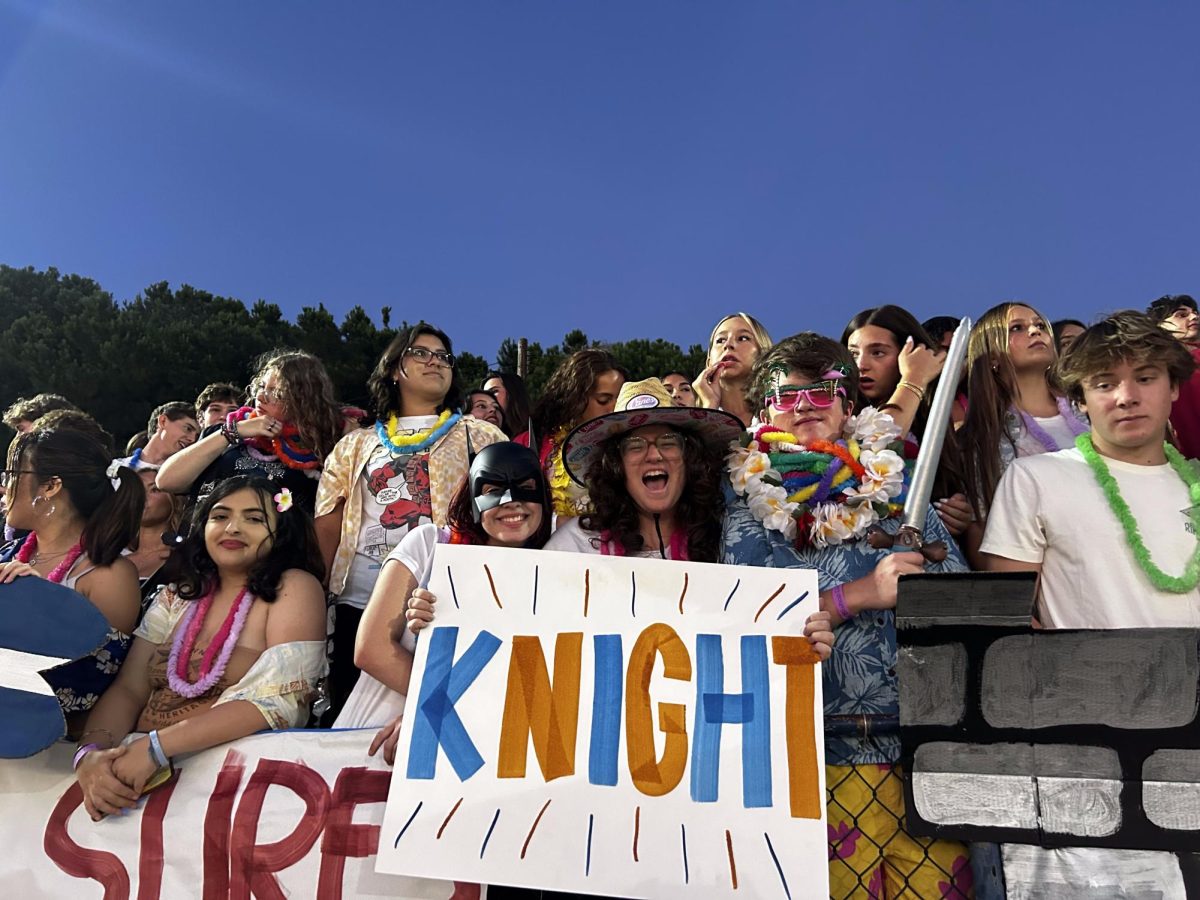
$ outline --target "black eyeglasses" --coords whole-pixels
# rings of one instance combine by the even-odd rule
[[[35,474],[35,470],[23,469],[5,469],[0,471],[0,485],[6,489],[17,480],[20,474]]]
[[[405,353],[409,355],[422,364],[428,364],[431,360],[435,360],[440,365],[447,367],[453,367],[455,363],[455,359],[454,355],[442,350],[431,350],[421,347],[414,346],[406,349]]]

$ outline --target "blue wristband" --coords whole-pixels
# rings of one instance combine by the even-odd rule
[[[158,768],[167,768],[170,764],[170,760],[166,755],[161,744],[157,730],[151,730],[148,735],[150,754],[152,759]]]

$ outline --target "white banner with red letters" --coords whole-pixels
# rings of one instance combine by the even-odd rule
[[[59,744],[29,759],[0,760],[0,879],[11,898],[101,898],[112,900],[163,898],[319,898],[329,900],[345,897],[430,898],[462,900],[481,897],[479,886],[374,873],[375,859],[391,771],[380,759],[366,755],[375,730],[295,731],[253,736],[178,760],[175,780],[145,796],[136,810],[95,823],[87,816],[71,767],[73,745]]]

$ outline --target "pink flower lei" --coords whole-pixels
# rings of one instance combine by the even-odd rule
[[[254,598],[244,586],[233,603],[221,627],[213,637],[202,658],[197,681],[193,683],[188,681],[188,666],[200,631],[211,607],[215,591],[215,587],[199,600],[191,603],[177,629],[168,660],[167,671],[169,685],[178,695],[191,699],[201,696],[212,688],[224,673],[242,631]]]
[[[60,584],[83,553],[82,541],[70,549],[60,563],[46,576],[47,580],[53,583]],[[30,565],[37,552],[38,542],[36,532],[31,532],[22,545],[16,556],[16,560]]]

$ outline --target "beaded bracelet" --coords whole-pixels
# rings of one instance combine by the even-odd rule
[[[76,770],[84,757],[91,751],[100,749],[99,745],[94,743],[89,743],[78,748],[73,759],[73,770]]]
[[[902,387],[907,389],[912,392],[917,396],[919,401],[924,399],[925,390],[906,380],[902,380],[898,383],[898,387]]]
[[[845,598],[843,585],[836,585],[831,592],[831,596],[835,609],[840,617],[844,620],[848,620],[854,617],[849,609]]]
[[[162,747],[157,730],[151,730],[148,735],[150,755],[156,766],[161,769],[169,766],[170,762]]]
[[[230,446],[238,446],[244,443],[244,439],[237,433],[236,425],[232,426],[226,422],[221,425],[220,432]]]

